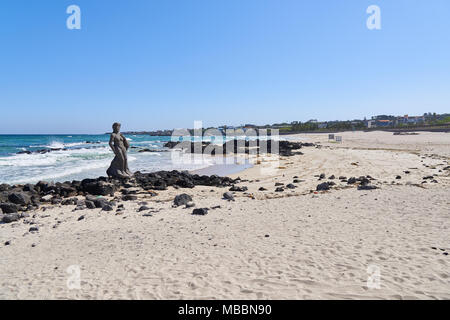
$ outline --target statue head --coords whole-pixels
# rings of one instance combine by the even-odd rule
[[[113,130],[114,133],[118,133],[120,132],[121,124],[116,122],[116,124],[115,122],[112,126]]]

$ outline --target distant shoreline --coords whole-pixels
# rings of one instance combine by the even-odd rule
[[[448,126],[425,127],[413,128],[383,128],[363,129],[365,130],[357,129],[354,130],[356,132],[373,132],[377,131],[386,132],[414,132],[418,131],[423,132],[450,132],[450,125]],[[353,130],[346,129],[340,130],[328,130],[306,131],[279,132],[279,135],[306,134],[334,133],[348,132]]]
[[[389,132],[413,132],[417,131],[426,132],[450,132],[450,125],[446,125],[442,126],[423,127],[411,128],[387,128],[355,129],[354,132],[372,132],[376,131]],[[331,133],[335,133],[353,131],[348,129],[336,130],[332,130],[322,129],[324,130],[304,131],[299,131],[279,132],[279,135],[283,135],[283,136],[295,134],[310,134]],[[129,135],[148,135],[152,136],[151,134],[145,133],[135,133],[125,132],[122,134]],[[169,135],[165,136],[159,136],[162,137],[172,137]]]

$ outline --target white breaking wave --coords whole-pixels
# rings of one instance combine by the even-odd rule
[[[78,146],[84,145],[88,144],[84,142],[64,143],[56,141],[52,141],[50,144],[44,145],[40,145],[34,146],[30,145],[29,147],[45,148],[54,149],[60,149]]]
[[[61,151],[54,151],[42,154],[38,153],[28,154],[17,154],[12,156],[0,158],[0,167],[4,166],[13,167],[43,166],[52,165],[57,163],[61,163],[69,161],[74,160],[74,158],[80,158],[84,156],[89,160],[89,158],[105,155],[112,154],[112,151],[105,147],[101,148],[90,149],[84,148]]]
[[[52,180],[84,172],[90,170],[103,168],[108,166],[110,162],[109,160],[99,162],[86,164],[87,165],[79,165],[75,167],[63,168],[59,168],[45,174],[41,174],[30,172],[32,177],[28,178],[22,178],[17,180],[13,180],[9,182],[10,184],[27,183],[36,183],[40,181]]]

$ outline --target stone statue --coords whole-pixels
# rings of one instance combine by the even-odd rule
[[[132,174],[128,167],[127,155],[127,151],[130,147],[128,142],[124,135],[120,133],[121,123],[114,123],[112,127],[113,128],[113,132],[110,137],[109,145],[113,151],[115,155],[115,157],[107,171],[107,176],[115,178],[128,178],[132,177]]]

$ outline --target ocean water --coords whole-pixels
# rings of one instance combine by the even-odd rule
[[[16,184],[23,183],[35,183],[41,180],[59,182],[106,176],[106,171],[114,156],[108,144],[110,135],[0,135],[0,183]],[[129,166],[132,171],[151,172],[161,170],[193,170],[207,167],[215,164],[213,157],[204,157],[199,161],[183,160],[178,156],[174,157],[174,152],[163,147],[164,142],[171,141],[171,137],[162,137],[143,135],[126,135],[131,147],[128,154]],[[137,152],[142,148],[150,149],[156,152],[142,153]],[[43,154],[35,152],[43,149],[54,150]],[[27,151],[34,152],[30,154],[18,153]]]

